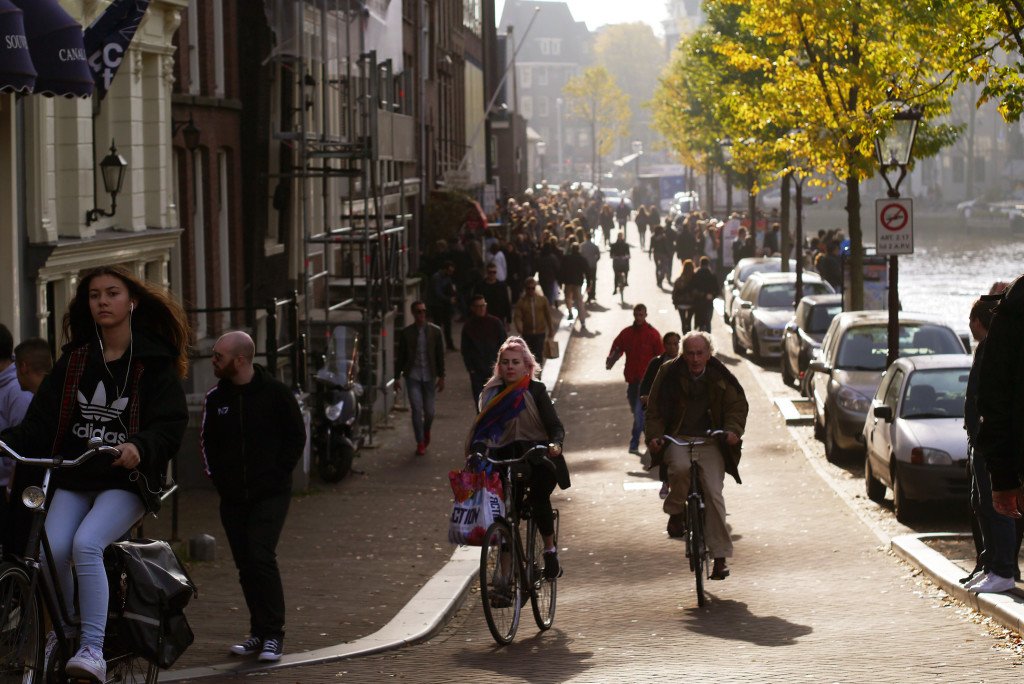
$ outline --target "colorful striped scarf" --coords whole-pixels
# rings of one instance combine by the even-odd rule
[[[494,442],[501,438],[509,422],[522,412],[526,404],[526,394],[529,389],[531,379],[528,374],[515,384],[507,386],[488,401],[475,420],[471,434],[470,445],[480,442]]]

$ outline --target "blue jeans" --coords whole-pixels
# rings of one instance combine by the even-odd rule
[[[59,489],[55,493],[44,525],[57,575],[57,581],[69,611],[74,606],[74,582],[72,574],[72,559],[78,579],[81,626],[81,646],[89,645],[102,653],[109,600],[109,588],[103,561],[103,550],[110,544],[121,539],[142,516],[145,510],[142,500],[134,493],[117,489],[83,492]]]
[[[973,449],[971,455],[971,504],[978,521],[982,536],[983,547],[981,561],[986,571],[994,573],[1002,577],[1014,578],[1016,567],[1016,557],[1015,519],[995,512],[992,503],[991,479],[987,470],[985,456],[981,450]]]
[[[633,420],[629,450],[639,449],[640,436],[643,431],[644,419],[644,410],[639,398],[639,387],[640,383],[629,383],[627,386],[627,399],[633,416]]]
[[[435,412],[436,380],[417,380],[407,377],[406,384],[414,432],[417,443],[425,441],[424,432],[430,430]]]

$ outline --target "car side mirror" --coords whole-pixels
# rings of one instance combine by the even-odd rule
[[[873,408],[873,414],[875,418],[879,418],[885,420],[885,422],[892,422],[893,416],[892,408],[887,405],[878,405]]]
[[[810,371],[826,374],[827,375],[831,375],[831,368],[823,361],[819,359],[815,359],[810,362],[808,367]]]

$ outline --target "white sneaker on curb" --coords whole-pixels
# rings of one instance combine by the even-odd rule
[[[982,580],[976,583],[972,583],[968,590],[977,593],[1000,593],[1015,588],[1015,582],[1013,577],[1002,577],[993,572],[990,572],[985,574]]]
[[[976,585],[983,581],[987,577],[989,573],[984,569],[964,584],[964,588],[968,589],[972,589]]]
[[[90,678],[99,682],[104,682],[106,678],[106,662],[101,652],[91,646],[86,645],[79,649],[75,656],[68,660],[65,670],[69,676]]]
[[[241,656],[252,655],[260,652],[263,646],[263,639],[257,636],[251,636],[244,641],[230,647],[230,653]]]

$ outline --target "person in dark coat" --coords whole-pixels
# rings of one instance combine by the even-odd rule
[[[394,386],[396,392],[400,390],[401,376],[406,376],[406,388],[414,434],[417,443],[416,454],[422,457],[430,443],[431,428],[435,413],[435,394],[445,389],[445,357],[442,332],[438,326],[427,321],[427,308],[423,301],[415,301],[410,305],[414,321],[397,333]]]
[[[573,305],[577,309],[582,331],[586,329],[585,322],[587,315],[587,310],[582,296],[583,284],[587,276],[589,269],[588,263],[581,253],[579,243],[572,242],[569,248],[569,253],[562,259],[561,268],[561,278],[564,288],[565,303],[568,314],[568,320],[574,320]]]
[[[431,276],[428,290],[427,301],[431,319],[440,327],[443,332],[446,346],[449,351],[455,351],[451,326],[457,300],[457,292],[456,285],[453,279],[456,271],[455,265],[450,261],[446,261],[442,268]]]
[[[470,314],[462,329],[460,349],[464,363],[470,377],[471,392],[474,406],[478,405],[479,397],[485,383],[491,375],[501,346],[507,337],[506,327],[502,320],[488,313],[488,303],[483,295],[478,294],[470,300]]]
[[[305,424],[296,398],[290,389],[261,366],[252,364],[256,347],[247,333],[234,331],[221,336],[213,348],[212,366],[220,382],[207,393],[204,408],[200,442],[206,473],[212,480],[220,497],[220,516],[231,550],[250,617],[249,638],[231,647],[230,652],[236,655],[259,654],[259,661],[276,662],[282,655],[286,612],[283,586],[277,562],[276,548],[285,523],[291,499],[292,473],[302,455],[306,442]]]
[[[663,364],[678,357],[680,349],[681,337],[679,333],[669,332],[661,336],[665,352],[652,359],[649,363],[639,387],[639,398],[642,408],[646,411],[650,392],[658,372]],[[659,495],[662,500],[666,499],[669,493],[667,463],[663,461],[659,467],[659,479],[662,484]]]
[[[479,295],[484,297],[486,301],[488,314],[497,317],[507,325],[511,322],[512,300],[511,290],[509,281],[502,282],[497,279],[497,267],[489,263],[484,279],[476,286],[474,296]]]
[[[697,329],[710,333],[713,313],[713,303],[718,291],[718,284],[715,276],[710,267],[710,259],[706,256],[702,256],[697,270],[694,277],[693,286],[696,296],[693,305],[695,309]]]

